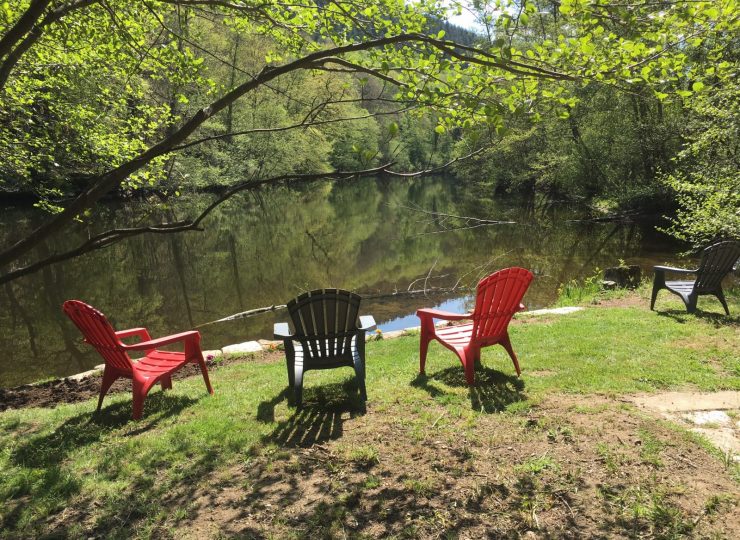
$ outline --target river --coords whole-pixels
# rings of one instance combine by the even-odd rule
[[[620,259],[649,271],[651,265],[677,261],[681,248],[646,223],[605,223],[578,221],[584,214],[564,204],[481,199],[447,179],[362,179],[341,184],[319,183],[298,191],[274,189],[238,197],[219,208],[204,221],[205,231],[170,235],[143,235],[50,267],[0,287],[0,387],[83,371],[101,362],[60,310],[64,299],[82,299],[104,312],[118,329],[145,325],[154,336],[179,332],[241,311],[283,303],[306,290],[327,287],[345,288],[366,295],[386,295],[409,290],[459,286],[454,293],[366,298],[361,312],[373,314],[383,331],[417,324],[413,313],[418,306],[439,306],[456,311],[471,306],[471,290],[479,278],[506,266],[531,268],[536,277],[524,300],[529,309],[544,307],[556,300],[559,284],[594,274],[596,268],[616,265]],[[107,226],[127,226],[186,217],[212,200],[210,195],[186,196],[162,206],[153,202],[107,203],[89,219],[37,249],[34,257],[69,248]],[[287,319],[283,310],[253,317],[201,327],[204,350],[271,335],[273,322]],[[36,209],[5,207],[0,215],[2,245],[39,222],[44,216]],[[449,216],[470,216],[514,223],[486,224]]]

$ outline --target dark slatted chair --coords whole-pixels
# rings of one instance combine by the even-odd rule
[[[348,291],[336,289],[321,289],[305,293],[290,301],[287,305],[293,328],[291,333],[288,323],[277,323],[274,327],[274,338],[283,340],[286,354],[289,387],[293,388],[296,406],[300,407],[302,403],[302,390],[304,373],[310,370],[349,367],[354,368],[363,403],[367,398],[365,383],[365,340],[366,332],[374,329],[376,325],[372,316],[359,316],[361,297]]]
[[[680,297],[686,306],[688,314],[696,311],[698,297],[704,295],[714,295],[719,299],[727,315],[729,316],[729,309],[721,285],[723,278],[733,271],[734,266],[740,256],[740,242],[734,241],[724,241],[707,247],[704,251],[698,268],[694,270],[683,269],[663,266],[654,266],[654,281],[650,308],[653,309],[658,292],[663,288]],[[696,280],[666,281],[665,276],[666,272],[670,272],[682,274],[696,274]]]

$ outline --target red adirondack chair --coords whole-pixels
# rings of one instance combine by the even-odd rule
[[[189,362],[197,363],[200,367],[208,392],[214,394],[200,346],[200,335],[198,331],[189,331],[152,340],[146,328],[135,328],[116,332],[103,314],[94,308],[78,300],[68,300],[63,305],[63,310],[84,335],[84,341],[94,347],[105,360],[105,365],[97,410],[101,409],[104,397],[117,378],[127,378],[132,380],[133,392],[133,419],[141,419],[145,397],[154,384],[159,382],[164,390],[172,388],[171,375]],[[184,352],[159,351],[155,348],[179,342],[184,342]],[[137,361],[131,361],[127,351],[145,351],[145,357]],[[123,344],[121,339],[137,335],[142,341],[131,345]]]
[[[467,384],[474,385],[474,363],[480,360],[480,351],[482,347],[498,344],[503,345],[513,362],[518,376],[521,372],[518,361],[511,345],[507,329],[511,319],[516,312],[524,310],[525,306],[520,303],[533,277],[532,273],[522,268],[514,267],[495,272],[478,282],[475,308],[472,313],[459,314],[424,308],[416,312],[421,321],[420,360],[420,373],[424,373],[429,342],[434,339],[455,353],[463,363]],[[453,321],[472,319],[473,323],[436,329],[434,319]]]

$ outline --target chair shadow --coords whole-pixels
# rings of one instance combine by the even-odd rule
[[[736,316],[732,315],[728,316],[722,313],[711,312],[703,311],[699,309],[693,314],[689,314],[687,311],[678,309],[671,309],[662,311],[654,311],[660,316],[670,318],[680,324],[685,324],[692,315],[697,318],[709,322],[716,328],[730,326],[740,326],[740,316]]]
[[[108,433],[127,424],[132,421],[132,405],[130,400],[118,402],[105,407],[99,412],[92,411],[79,414],[66,420],[52,432],[41,436],[33,436],[27,441],[19,445],[11,455],[11,461],[18,466],[40,468],[52,467],[64,461],[70,452],[97,442]],[[122,435],[128,437],[145,432],[155,427],[157,423],[163,419],[176,415],[199,400],[170,393],[156,392],[148,397],[145,403],[144,417],[136,424],[137,428]]]
[[[263,438],[262,443],[271,443],[286,447],[307,447],[340,438],[343,433],[342,425],[345,420],[366,414],[365,405],[359,395],[359,390],[354,379],[342,383],[325,384],[317,387],[303,388],[303,406],[299,409],[293,409],[293,413],[285,420],[278,421],[274,430]],[[271,399],[260,403],[257,410],[257,417],[260,421],[268,423],[275,422],[275,407],[282,402],[290,402],[291,390],[287,388]]]
[[[496,413],[504,410],[513,403],[524,401],[528,398],[524,392],[525,386],[524,381],[517,377],[477,364],[475,370],[476,383],[472,386],[468,385],[462,368],[457,366],[447,368],[429,375],[418,374],[410,384],[415,387],[424,389],[434,398],[444,395],[444,391],[437,387],[429,384],[432,381],[438,381],[448,386],[457,387],[467,387],[472,409],[478,411],[488,413]]]

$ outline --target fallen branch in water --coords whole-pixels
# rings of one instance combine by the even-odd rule
[[[273,306],[262,307],[253,309],[238,313],[216,320],[197,325],[195,328],[200,328],[204,326],[221,322],[226,322],[250,317],[256,315],[269,312],[273,312],[287,307],[287,305],[271,305]]]
[[[399,296],[407,296],[450,293],[460,291],[464,291],[473,290],[469,287],[462,287],[456,286],[447,288],[439,287],[432,287],[425,289],[421,289],[401,291],[395,291],[391,293],[379,293],[375,294],[369,293],[358,293],[364,299],[376,299],[391,298]],[[216,323],[234,321],[287,308],[287,305],[272,305],[248,310],[241,312],[216,320],[211,321],[195,326],[195,328],[199,328]]]
[[[398,205],[399,208],[423,214],[430,216],[428,220],[420,221],[420,223],[425,223],[428,225],[434,225],[438,229],[430,231],[423,231],[413,236],[419,236],[471,229],[487,226],[517,224],[513,221],[497,220],[456,215],[425,209],[416,205]],[[448,223],[451,221],[462,223],[459,225],[452,225]]]

